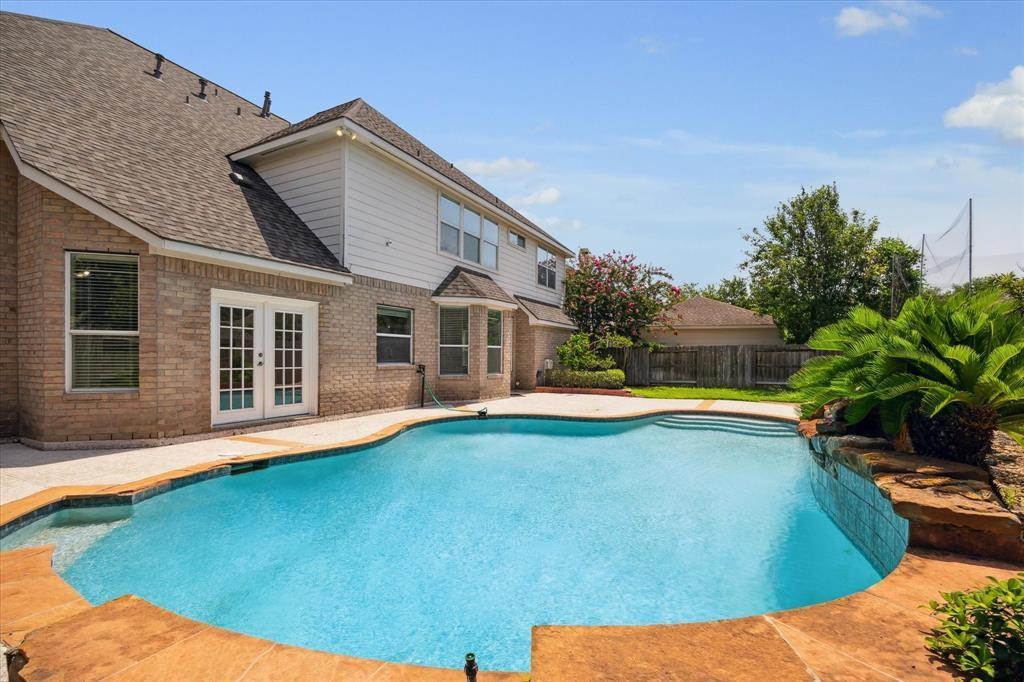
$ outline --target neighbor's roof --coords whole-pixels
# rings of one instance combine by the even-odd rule
[[[491,300],[515,304],[515,300],[507,293],[487,274],[465,268],[457,265],[446,277],[432,294],[436,297],[467,298],[474,298]]]
[[[701,296],[697,296],[685,300],[676,305],[667,312],[665,321],[653,326],[660,328],[709,327],[775,327],[774,321],[771,316],[759,314],[744,308]]]
[[[529,226],[545,238],[552,245],[564,250],[570,256],[573,252],[554,237],[489,191],[366,102],[359,98],[320,112],[304,120],[280,130],[275,131],[265,137],[238,150],[240,152],[317,126],[344,118],[366,129],[460,186],[481,200],[487,205],[494,206]]]
[[[161,80],[150,75],[156,62],[152,52],[107,29],[6,13],[0,15],[0,119],[19,159],[159,237],[238,254],[344,272],[337,259],[256,172],[227,160],[227,153],[288,126],[288,121],[276,116],[261,118],[259,107],[211,81],[206,88],[207,100],[199,100],[199,75],[165,60]],[[228,178],[234,169],[250,180],[250,186],[238,186]]]
[[[526,310],[531,316],[542,322],[575,327],[575,325],[565,312],[561,306],[517,295],[515,297],[520,306]]]

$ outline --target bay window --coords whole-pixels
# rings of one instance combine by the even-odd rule
[[[501,310],[487,310],[487,374],[501,374],[503,371],[502,363],[503,339],[503,319]]]
[[[71,391],[110,390],[130,390],[139,388],[139,333],[138,258],[132,255],[69,252],[66,256],[66,388]]]
[[[469,373],[469,307],[455,307],[441,306],[439,310],[439,375],[465,375]]]

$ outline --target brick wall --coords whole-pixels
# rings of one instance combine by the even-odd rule
[[[17,256],[18,175],[14,163],[4,143],[0,140],[0,437],[15,435],[18,428],[18,312]]]
[[[521,310],[515,314],[515,365],[514,388],[528,390],[537,386],[536,377],[537,370],[543,369],[545,359],[550,359],[557,365],[558,361],[555,349],[567,340],[572,331],[553,327],[530,325],[527,315]]]
[[[17,206],[17,264],[6,272],[17,272],[17,360],[11,363],[6,356],[1,369],[17,366],[15,401],[5,408],[8,421],[20,416],[20,435],[42,441],[89,440],[170,437],[210,430],[210,330],[211,288],[319,301],[319,415],[342,415],[418,404],[420,382],[415,363],[422,362],[440,397],[448,400],[503,396],[509,393],[512,353],[504,353],[504,372],[499,378],[486,376],[486,307],[471,306],[471,373],[467,378],[437,381],[437,309],[428,290],[355,275],[353,285],[338,287],[149,254],[147,245],[22,176],[15,192],[0,195]],[[129,253],[140,255],[140,390],[125,392],[70,393],[65,391],[65,252],[71,250]],[[414,316],[414,366],[380,367],[376,363],[376,306],[382,304],[413,309]],[[512,348],[515,315],[505,312],[505,349]]]

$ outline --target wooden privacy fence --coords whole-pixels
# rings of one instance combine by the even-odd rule
[[[793,374],[811,357],[827,353],[802,346],[739,345],[735,346],[688,346],[668,347],[655,351],[633,348],[611,350],[617,365],[625,371],[627,385],[641,386],[665,384],[688,385],[702,387],[744,387],[784,385]]]

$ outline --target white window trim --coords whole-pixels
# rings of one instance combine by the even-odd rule
[[[501,222],[486,211],[451,194],[438,189],[436,202],[437,212],[437,239],[436,248],[439,255],[465,263],[470,263],[476,268],[491,272],[499,272],[501,261],[501,244],[502,226]],[[479,238],[481,245],[480,253],[483,253],[482,245],[485,241],[483,237],[483,221],[488,220],[497,226],[498,234],[496,242],[485,242],[495,246],[495,266],[489,266],[480,261],[474,261],[464,257],[464,241],[466,233],[463,226],[464,212],[467,208],[481,216],[481,234]],[[460,206],[459,224],[457,228],[459,232],[458,242],[459,246],[459,253],[453,253],[442,248],[442,224],[450,225],[442,220],[441,201],[443,196]]]
[[[260,417],[253,420],[238,419],[236,410],[220,412],[219,401],[219,317],[213,313],[218,305],[263,306],[269,305],[282,312],[298,312],[304,314],[303,341],[303,354],[306,359],[303,369],[305,378],[303,390],[305,409],[283,406],[276,409],[273,403],[273,377],[269,370],[270,380],[265,381],[262,389],[264,413],[262,420],[309,414],[318,415],[319,363],[319,302],[227,290],[211,289],[209,305],[210,317],[210,392],[211,424],[215,426],[234,423],[244,424],[248,421],[261,421]],[[273,346],[274,332],[273,325],[266,324],[261,321],[264,335],[263,349],[265,361],[269,361]]]
[[[506,241],[510,246],[526,252],[528,245],[527,237],[519,231],[509,228],[507,231]],[[524,241],[521,247],[518,243],[512,243],[509,239],[510,235],[515,235]]]
[[[472,360],[469,341],[471,338],[471,322],[472,314],[469,306],[454,306],[446,305],[444,306],[438,306],[438,325],[437,329],[438,333],[438,349],[437,353],[438,365],[438,377],[465,377],[471,375]],[[441,332],[441,311],[445,309],[453,309],[466,310],[467,314],[467,344],[440,344]],[[465,348],[467,355],[467,371],[464,373],[442,373],[441,352],[441,348]]]
[[[542,245],[538,244],[535,251],[535,266],[533,279],[536,287],[544,291],[557,291],[558,279],[558,256],[553,252],[549,250]],[[541,267],[540,256],[540,251],[547,253],[550,257],[554,259],[554,265],[552,269],[554,276],[554,286],[550,287],[542,285],[538,282],[538,272]]]
[[[488,341],[487,347],[488,355],[487,359],[489,363],[490,350],[496,348],[500,350],[499,368],[499,372],[491,372],[489,365],[487,368],[487,375],[491,377],[504,376],[504,315],[502,310],[498,309],[488,309],[488,335],[489,333],[489,318],[491,312],[497,312],[500,325],[499,338],[500,343],[496,346],[491,346]]]
[[[115,336],[140,337],[139,328],[141,311],[139,301],[139,256],[134,254],[82,251],[65,251],[65,299],[64,303],[65,315],[65,393],[126,393],[139,391],[139,386],[123,388],[72,388],[72,336]],[[71,330],[71,259],[73,255],[84,255],[115,260],[133,260],[136,264],[136,284],[137,288],[136,305],[136,315],[137,327],[135,331],[113,330]],[[139,382],[141,385],[141,366],[139,372]]]
[[[409,362],[381,362],[377,357],[377,363],[378,367],[410,366],[415,364],[414,360],[415,356],[414,336],[415,330],[414,324],[415,318],[415,311],[410,308],[385,304],[377,304],[375,308],[375,326],[376,324],[376,318],[381,308],[386,308],[394,310],[404,311],[409,313],[410,327],[410,332],[408,335],[376,332],[374,337],[399,338],[408,339],[409,343]]]

